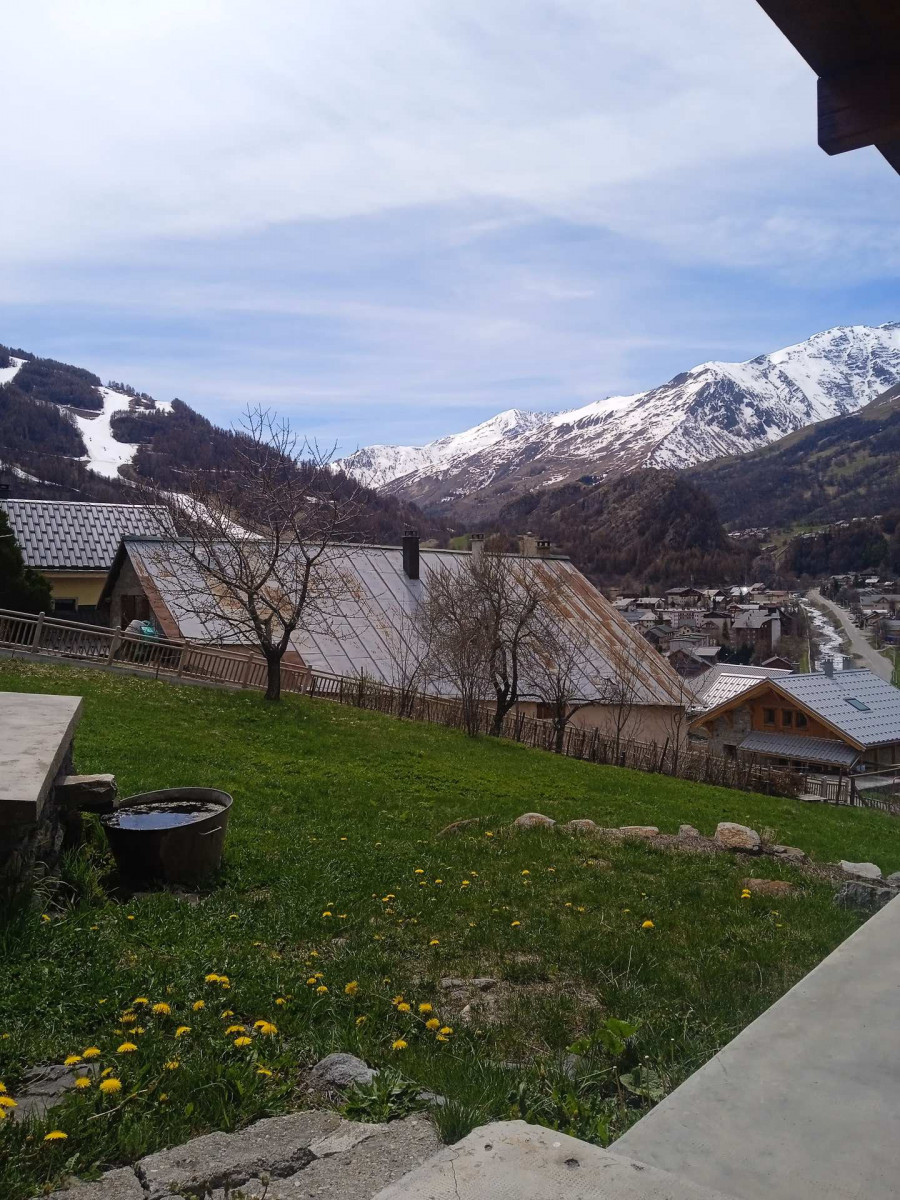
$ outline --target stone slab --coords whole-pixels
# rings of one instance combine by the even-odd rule
[[[658,1170],[549,1129],[517,1120],[484,1125],[453,1146],[446,1147],[423,1165],[377,1193],[375,1200],[572,1200],[735,1200],[696,1184],[675,1179]]]
[[[146,1200],[146,1195],[133,1169],[126,1167],[108,1172],[97,1181],[86,1183],[76,1183],[69,1189],[55,1191],[48,1196],[43,1196],[34,1200]]]
[[[900,898],[894,898],[785,995],[615,1143],[611,1150],[745,1200],[896,1200],[900,1176],[900,1037],[896,1031],[900,998]]]
[[[73,735],[82,714],[83,702],[80,697],[13,693],[0,693],[0,824],[32,823],[39,818],[43,805],[71,743]]]

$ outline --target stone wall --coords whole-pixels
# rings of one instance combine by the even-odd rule
[[[78,815],[64,809],[55,786],[47,794],[38,820],[26,823],[0,823],[0,897],[7,898],[19,892],[36,880],[54,871],[58,865],[61,852],[68,842],[77,839],[80,822]],[[57,774],[57,781],[72,772],[72,751],[70,746]]]

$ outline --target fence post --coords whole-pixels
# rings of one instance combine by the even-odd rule
[[[45,616],[44,612],[40,612],[36,620],[35,629],[30,649],[34,652],[39,649]]]
[[[119,630],[115,630],[112,635],[109,651],[107,657],[107,665],[112,664],[121,641],[121,633]]]
[[[240,678],[240,687],[246,687],[253,658],[253,651],[248,651],[246,655]]]
[[[178,666],[176,674],[176,678],[182,678],[186,663],[186,659],[189,652],[188,642],[181,645],[180,649]]]

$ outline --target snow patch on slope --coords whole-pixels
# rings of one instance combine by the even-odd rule
[[[10,366],[2,368],[0,368],[0,387],[7,383],[11,382],[23,364],[25,360],[10,356]]]
[[[100,386],[99,391],[103,399],[103,410],[95,416],[78,410],[69,409],[87,448],[87,457],[82,460],[90,469],[107,478],[118,478],[119,468],[131,462],[137,449],[137,445],[120,442],[113,437],[111,422],[114,414],[129,411],[130,401],[129,396]]]

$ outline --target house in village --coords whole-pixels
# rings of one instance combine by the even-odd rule
[[[399,683],[398,672],[417,636],[414,615],[426,594],[431,575],[438,569],[467,570],[471,552],[421,548],[417,536],[407,535],[403,547],[347,544],[329,546],[324,576],[328,581],[328,619],[297,630],[292,639],[293,658],[314,670],[347,678],[364,677],[390,685]],[[575,700],[579,706],[571,724],[614,732],[615,708],[626,671],[630,713],[624,735],[661,744],[676,730],[684,708],[684,685],[669,665],[565,557],[543,553],[530,561],[545,583],[559,632],[579,647],[580,665]],[[215,644],[236,644],[214,620],[202,621],[181,601],[186,589],[210,588],[197,569],[186,567],[177,580],[173,575],[171,542],[162,538],[124,538],[103,591],[103,602],[113,626],[123,626],[132,613],[151,618],[165,637]],[[546,717],[535,683],[525,678],[520,687],[520,712]],[[434,683],[427,690],[451,697],[446,684]],[[215,605],[228,601],[215,597]]]
[[[172,526],[165,508],[125,504],[21,499],[3,499],[0,503],[6,512],[13,533],[21,549],[25,564],[41,572],[51,584],[54,612],[92,620],[102,590],[123,537],[131,535],[152,535]]]
[[[752,757],[773,765],[826,774],[881,772],[896,766],[900,773],[900,691],[867,669],[834,670],[829,661],[825,671],[806,674],[770,671],[747,686],[737,686],[723,675],[722,686],[717,688],[713,679],[702,688],[698,700],[705,710],[691,723],[691,738],[728,757]]]
[[[730,635],[733,644],[740,646],[752,646],[757,657],[770,657],[775,651],[782,637],[781,622],[781,614],[777,608],[767,608],[755,607],[744,609],[736,613],[731,624]]]

